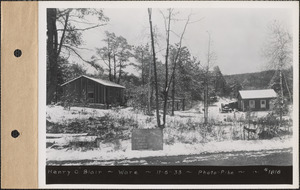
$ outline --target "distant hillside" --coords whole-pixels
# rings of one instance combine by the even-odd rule
[[[233,84],[237,83],[241,84],[243,89],[245,90],[258,89],[264,89],[268,88],[270,82],[272,78],[275,73],[275,70],[269,70],[265,71],[252,73],[236,74],[232,75],[224,75],[224,77],[226,81],[229,86]]]

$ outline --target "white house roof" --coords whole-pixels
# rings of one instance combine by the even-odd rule
[[[243,90],[239,91],[239,93],[242,99],[249,99],[266,98],[276,98],[277,96],[276,92],[272,89],[265,89],[263,90]]]
[[[60,86],[63,86],[82,77],[85,77],[86,78],[94,81],[105,86],[107,86],[119,88],[125,88],[124,86],[117,84],[113,82],[101,79],[99,79],[83,75],[80,76],[65,83]]]

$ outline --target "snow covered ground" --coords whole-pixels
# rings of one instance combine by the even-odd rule
[[[242,140],[232,141],[212,142],[200,144],[189,144],[177,143],[170,145],[164,145],[164,149],[159,151],[152,151],[142,150],[144,151],[131,150],[131,144],[130,140],[124,141],[121,144],[122,148],[116,151],[114,150],[113,146],[105,146],[91,150],[84,151],[80,150],[66,149],[60,149],[60,150],[48,148],[47,151],[47,162],[56,161],[79,161],[86,160],[95,161],[99,160],[103,161],[107,160],[120,160],[136,158],[163,156],[188,155],[198,154],[215,153],[232,153],[242,151],[253,151],[272,150],[276,150],[290,148],[292,147],[292,142],[291,138],[275,138],[271,140],[256,140],[246,141]]]
[[[183,111],[175,111],[175,116],[171,116],[167,115],[167,122],[164,131],[164,148],[160,151],[149,151],[145,150],[141,151],[131,150],[131,140],[127,138],[121,139],[117,139],[117,141],[106,142],[102,141],[95,147],[91,147],[87,148],[78,146],[68,146],[69,144],[77,141],[86,142],[91,142],[96,141],[97,134],[88,135],[88,131],[74,134],[56,133],[47,133],[47,147],[46,151],[47,163],[71,161],[78,161],[79,164],[82,160],[97,161],[101,160],[102,164],[107,160],[123,160],[136,158],[190,155],[212,153],[225,153],[244,151],[257,151],[286,149],[292,147],[292,136],[277,137],[270,140],[242,140],[242,126],[232,122],[233,119],[245,118],[245,112],[220,113],[219,109],[222,103],[226,104],[236,100],[220,98],[218,102],[209,107],[209,120],[220,124],[213,126],[210,132],[203,132],[203,128],[197,124],[203,123],[203,105],[199,104],[189,110]],[[76,107],[71,107],[69,111],[61,106],[47,106],[47,123],[61,127],[66,126],[75,121],[87,121],[93,118],[98,118],[106,116],[107,114],[123,121],[133,121],[137,124],[138,128],[154,128],[156,124],[155,116],[149,116],[142,113],[131,108],[116,108],[107,110],[99,109]],[[252,116],[261,117],[266,115],[270,112],[254,112]],[[130,127],[121,133],[126,133],[131,134]]]
[[[46,109],[46,119],[51,122],[55,123],[59,123],[59,124],[75,120],[76,119],[87,119],[92,116],[98,116],[100,117],[105,115],[105,113],[107,113],[111,111],[111,110],[96,109],[90,108],[75,107],[71,107],[70,110],[66,109],[65,108],[61,106],[57,106],[49,105]]]
[[[65,109],[61,106],[47,106],[47,120],[54,123],[63,124],[77,120],[85,120],[91,117],[101,117],[109,113],[113,114],[117,117],[131,118],[138,122],[139,126],[143,128],[151,128],[155,127],[156,121],[155,117],[148,116],[138,111],[135,111],[131,108],[109,109],[109,110],[89,108],[75,107],[71,107],[70,110]],[[208,112],[209,120],[220,121],[224,121],[230,119],[236,118],[237,119],[241,118],[245,118],[245,112],[220,113],[221,103],[226,104],[237,100],[234,99],[220,98],[218,102],[209,107]],[[192,109],[184,111],[175,111],[175,116],[171,116],[167,115],[167,121],[174,121],[185,122],[191,119],[196,122],[204,122],[203,106],[201,103],[198,105],[193,107]],[[262,117],[267,115],[270,111],[259,111],[257,112],[253,112],[252,115],[254,117]]]

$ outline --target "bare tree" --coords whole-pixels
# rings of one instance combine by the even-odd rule
[[[161,13],[164,19],[166,35],[166,45],[165,64],[164,62],[165,70],[165,78],[163,92],[163,122],[160,126],[160,128],[164,128],[166,123],[167,106],[168,100],[168,94],[171,86],[173,81],[175,81],[176,65],[180,56],[182,44],[183,37],[185,33],[188,24],[191,23],[197,22],[199,21],[190,22],[190,19],[191,13],[188,17],[184,26],[183,32],[181,33],[177,47],[176,55],[174,60],[173,61],[172,73],[171,74],[169,78],[169,58],[170,42],[171,22],[173,18],[172,17],[174,16],[173,9],[168,9],[167,14],[167,16],[165,16],[162,11]],[[155,57],[154,44],[152,28],[151,13],[150,9],[148,9],[150,25],[152,43],[152,47],[154,60],[155,61]],[[155,87],[158,88],[157,85],[157,79],[155,76]],[[158,94],[156,98],[157,104],[156,108],[157,107],[158,107]],[[156,69],[154,69],[154,74],[157,75],[156,73]],[[175,93],[175,88],[173,85],[174,89],[174,95]],[[157,112],[160,110],[158,108]],[[155,63],[153,64],[156,65]]]
[[[96,52],[97,54],[103,62],[107,67],[109,80],[112,81],[113,81],[113,66],[112,61],[114,57],[114,52],[113,52],[115,48],[115,42],[117,37],[116,37],[115,33],[111,33],[107,31],[105,31],[105,35],[106,37],[103,41],[107,43],[107,46],[105,47],[100,48],[96,48]],[[114,62],[115,64],[115,61]]]
[[[174,116],[175,104],[175,85],[176,69],[177,63],[181,55],[182,47],[182,41],[186,30],[188,25],[190,22],[190,18],[191,14],[190,14],[187,19],[185,24],[183,30],[179,39],[179,42],[177,46],[177,50],[176,52],[175,59],[173,61],[173,66],[171,78],[170,83],[169,85],[173,84],[172,87],[172,114],[170,115]]]
[[[165,65],[166,70],[165,73],[165,85],[163,93],[164,95],[164,101],[163,118],[163,122],[162,127],[165,127],[167,110],[168,94],[173,81],[172,101],[172,115],[174,115],[174,109],[175,89],[175,82],[176,66],[180,56],[182,44],[182,42],[187,26],[190,22],[190,19],[191,13],[188,17],[185,24],[182,32],[179,38],[179,42],[177,46],[177,49],[175,57],[173,61],[172,73],[169,80],[168,66],[169,54],[170,43],[169,45],[170,38],[170,34],[171,30],[170,23],[172,19],[173,13],[173,9],[168,9],[168,17],[167,17],[161,12],[164,18],[165,24],[166,36],[167,48],[166,46]]]
[[[163,103],[163,121],[162,128],[164,128],[166,121],[167,104],[168,100],[168,94],[169,90],[168,79],[169,75],[168,70],[169,51],[170,39],[171,16],[172,16],[173,9],[168,9],[168,15],[167,19],[161,11],[162,16],[163,14],[165,24],[166,36],[166,47],[165,64],[165,85],[163,91],[164,100]]]
[[[141,75],[142,85],[144,86],[146,82],[146,64],[147,66],[146,62],[147,56],[149,52],[147,51],[149,50],[148,46],[140,45],[134,48],[134,55],[135,59],[140,63],[138,64],[132,63],[130,64],[141,70]]]
[[[156,105],[156,111],[157,121],[157,125],[160,129],[161,128],[160,121],[159,107],[158,90],[157,74],[156,65],[156,58],[154,42],[153,28],[152,23],[152,9],[150,8],[148,8],[149,21],[150,27],[151,40],[152,50],[153,61],[154,71],[153,70],[154,74],[155,87]]]
[[[116,36],[115,33],[106,31],[105,33],[106,37],[103,41],[107,43],[107,48],[106,46],[101,48],[96,48],[97,55],[101,58],[96,60],[102,60],[105,65],[107,66],[108,70],[109,80],[118,83],[120,83],[121,78],[124,68],[127,66],[129,59],[132,55],[130,51],[131,51],[132,46],[128,44],[127,40],[124,37],[120,36]]]
[[[283,70],[291,66],[292,60],[292,37],[290,33],[284,28],[282,24],[275,20],[269,27],[269,31],[268,38],[264,47],[263,50],[264,55],[267,59],[269,68],[276,69],[278,73],[279,71],[280,83],[279,101],[280,103],[279,108],[280,122],[279,126],[281,126],[282,122],[283,110],[284,99],[283,90],[283,74],[282,70]],[[291,99],[291,95],[289,92],[290,97]]]
[[[199,66],[204,70],[203,76],[204,94],[204,123],[207,124],[208,122],[208,116],[209,98],[210,100],[209,93],[209,87],[211,80],[211,76],[210,78],[211,73],[210,71],[213,65],[213,62],[217,59],[216,56],[215,52],[211,50],[211,44],[212,42],[211,37],[211,33],[207,31],[208,35],[208,48],[206,56],[207,56],[206,65],[201,65],[199,62]]]
[[[117,82],[119,84],[121,80],[122,74],[124,73],[124,69],[128,64],[129,58],[133,56],[132,52],[131,54],[132,47],[133,46],[129,45],[127,41],[124,37],[120,36],[117,39],[117,41],[118,47],[116,56],[118,57],[118,74],[117,81],[114,82]]]

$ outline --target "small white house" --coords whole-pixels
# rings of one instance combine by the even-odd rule
[[[270,102],[271,100],[276,98],[277,96],[276,92],[272,89],[266,89],[262,90],[243,90],[239,91],[238,96],[238,109],[242,111],[246,111],[248,110],[255,111],[259,111],[270,110],[271,107]]]

